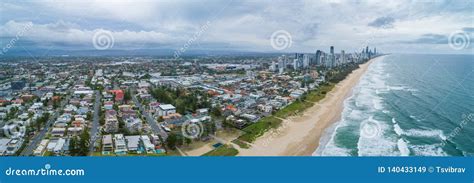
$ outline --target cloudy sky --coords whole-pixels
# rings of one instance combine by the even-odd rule
[[[445,1],[441,0],[407,1],[402,0],[386,1],[353,0],[347,1],[340,0],[304,1],[287,0],[283,1],[255,0],[248,1],[234,0],[166,0],[162,1],[140,0],[41,0],[29,1],[1,0],[0,37],[3,52],[14,49],[90,50],[97,49],[97,33],[106,33],[106,49],[116,50],[127,49],[212,50],[223,50],[269,52],[313,52],[317,49],[328,50],[329,46],[334,45],[337,51],[343,49],[350,53],[367,45],[376,46],[380,51],[411,53],[415,52],[428,53],[473,53],[474,37],[474,1],[470,0]],[[283,49],[276,49],[271,41],[275,32],[284,32],[286,37],[283,41],[291,40],[291,44],[284,45]]]

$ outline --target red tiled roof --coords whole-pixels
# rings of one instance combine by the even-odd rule
[[[109,90],[109,92],[115,94],[115,99],[116,101],[120,101],[123,100],[124,96],[124,94],[123,90]]]

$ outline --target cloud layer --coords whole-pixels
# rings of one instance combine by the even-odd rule
[[[269,43],[272,33],[279,30],[285,30],[291,33],[293,44],[282,52],[313,52],[317,49],[325,50],[333,44],[337,50],[343,49],[347,52],[355,51],[367,44],[377,46],[379,50],[387,52],[460,53],[473,53],[472,45],[460,50],[452,50],[448,44],[449,35],[457,31],[464,31],[472,40],[474,27],[473,1],[436,1],[432,2],[392,1],[339,1],[335,0],[319,1],[271,1],[267,0],[257,1],[230,1],[206,0],[176,1],[126,0],[118,1],[78,0],[66,1],[42,0],[21,2],[7,0],[1,2],[0,37],[3,47],[17,37],[19,32],[24,32],[15,44],[26,49],[42,48],[63,49],[94,49],[93,40],[94,34],[99,31],[109,31],[114,38],[114,49],[165,49],[178,50],[190,40],[194,40],[188,49],[253,51],[258,52],[276,52]],[[203,31],[201,26],[209,24],[208,28]],[[198,32],[202,32],[197,39],[194,35]]]

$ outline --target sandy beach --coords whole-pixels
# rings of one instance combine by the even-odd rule
[[[323,134],[325,129],[340,120],[343,107],[343,102],[351,93],[353,88],[359,81],[362,76],[366,71],[371,63],[382,58],[382,57],[372,59],[364,64],[360,65],[360,68],[352,72],[347,78],[340,82],[328,93],[324,99],[320,101],[310,108],[305,111],[302,115],[294,116],[284,120],[282,125],[277,129],[270,130],[256,140],[249,149],[244,149],[237,146],[236,147],[239,151],[239,156],[311,156],[313,152],[317,149],[320,139]]]

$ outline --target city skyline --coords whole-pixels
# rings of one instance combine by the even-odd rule
[[[263,2],[235,1],[210,1],[206,3],[194,1],[122,1],[112,2],[90,1],[74,1],[65,3],[60,1],[28,1],[24,2],[4,1],[1,7],[3,14],[0,22],[2,53],[7,56],[19,53],[37,55],[54,55],[55,51],[102,51],[102,53],[124,50],[160,50],[165,54],[171,55],[181,49],[184,55],[194,52],[247,52],[268,53],[279,52],[290,53],[295,52],[314,53],[317,49],[325,50],[331,46],[335,46],[337,51],[343,50],[347,53],[357,52],[369,45],[376,45],[381,51],[393,53],[428,53],[473,54],[473,47],[470,41],[474,34],[472,1],[446,1],[424,2],[401,1],[393,2],[346,1],[290,1]],[[292,43],[281,49],[276,49],[270,43],[273,33],[283,31]],[[105,49],[97,48],[93,41],[99,31],[107,33],[109,46]],[[460,46],[452,46],[461,40]]]

